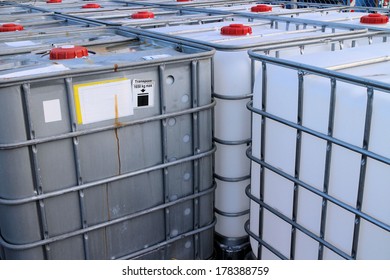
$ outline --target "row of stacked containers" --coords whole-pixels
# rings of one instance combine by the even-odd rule
[[[0,60],[1,117],[0,122],[0,259],[351,259],[390,259],[389,139],[387,114],[389,86],[388,39],[389,24],[386,11],[380,9],[313,5],[286,2],[232,1],[60,1],[2,2],[0,8]]]

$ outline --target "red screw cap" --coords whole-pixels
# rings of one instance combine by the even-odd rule
[[[246,26],[242,24],[230,24],[229,26],[225,26],[221,28],[221,34],[224,35],[243,36],[248,34],[252,34],[252,29],[250,26]]]
[[[6,23],[2,25],[0,25],[0,32],[9,32],[20,31],[24,29],[25,28],[21,25],[13,23]]]
[[[258,13],[263,12],[267,12],[272,11],[272,6],[267,5],[263,4],[261,4],[251,7],[251,11],[254,12]]]
[[[0,32],[6,32],[19,31],[24,29],[23,25],[18,24],[14,23],[5,23],[2,25],[0,25]]]
[[[136,13],[131,15],[131,18],[134,19],[141,19],[154,18],[154,13],[149,11],[140,11]]]
[[[79,58],[83,57],[88,56],[88,52],[87,48],[80,46],[64,46],[57,48],[53,48],[50,52],[50,58],[51,60],[70,59]]]
[[[62,3],[62,0],[48,0],[45,2],[50,4],[53,3]]]
[[[389,20],[388,16],[379,14],[377,13],[373,13],[365,16],[362,16],[360,19],[360,23],[371,24],[385,24],[389,22]]]
[[[100,7],[102,6],[97,3],[89,3],[84,5],[83,4],[82,8],[102,8]]]

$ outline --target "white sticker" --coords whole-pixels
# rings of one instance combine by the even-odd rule
[[[62,120],[61,112],[60,101],[59,99],[53,99],[55,100],[51,100],[43,101],[43,108],[45,123],[60,121]]]
[[[154,92],[155,88],[153,80],[132,80],[132,84],[133,98],[135,106],[135,107],[140,108],[150,107],[154,106]]]
[[[128,116],[133,115],[133,104],[131,90],[131,84],[129,79],[117,79],[115,80],[111,80],[74,85],[75,100],[77,119],[79,124],[86,124]]]
[[[15,42],[5,42],[5,44],[11,47],[23,47],[34,46],[38,44],[32,41],[17,41]]]

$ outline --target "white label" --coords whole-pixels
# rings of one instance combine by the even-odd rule
[[[154,106],[154,92],[155,88],[153,80],[132,80],[132,85],[133,97],[134,103],[137,108],[141,108],[150,107]]]
[[[51,100],[43,101],[43,108],[45,123],[60,121],[62,120],[61,112],[60,101],[59,99],[53,99],[55,100]]]
[[[38,45],[35,42],[31,41],[17,41],[15,42],[5,42],[5,44],[11,47],[25,47]]]
[[[77,118],[79,124],[86,124],[133,115],[133,103],[131,91],[131,84],[129,79],[118,79],[115,80],[96,82],[78,85],[74,85]]]

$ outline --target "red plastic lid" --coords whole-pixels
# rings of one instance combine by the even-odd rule
[[[192,0],[190,0],[175,0],[178,2],[188,2]]]
[[[221,33],[222,35],[226,35],[243,36],[248,34],[252,34],[252,28],[249,26],[248,26],[241,24],[230,24],[229,26],[225,26],[221,28]]]
[[[20,31],[24,29],[25,28],[21,25],[13,23],[6,23],[2,25],[0,25],[0,32],[7,32]]]
[[[50,58],[51,60],[70,59],[79,58],[83,57],[88,56],[88,52],[87,48],[80,46],[75,46],[71,45],[69,46],[64,46],[56,48],[53,48],[50,52]]]
[[[272,11],[272,6],[267,5],[263,4],[261,4],[251,7],[251,11],[254,12],[258,13],[263,12],[267,12]]]
[[[102,8],[100,7],[102,6],[97,3],[89,3],[84,5],[83,4],[82,8]]]
[[[46,3],[50,3],[48,4],[53,3],[60,3],[63,1],[61,0],[47,0]]]
[[[154,13],[149,11],[140,11],[131,15],[131,18],[136,19],[141,19],[154,18]]]
[[[372,13],[365,16],[363,16],[360,18],[360,22],[362,23],[369,24],[385,24],[389,22],[389,20],[388,16],[379,14],[377,13]]]

